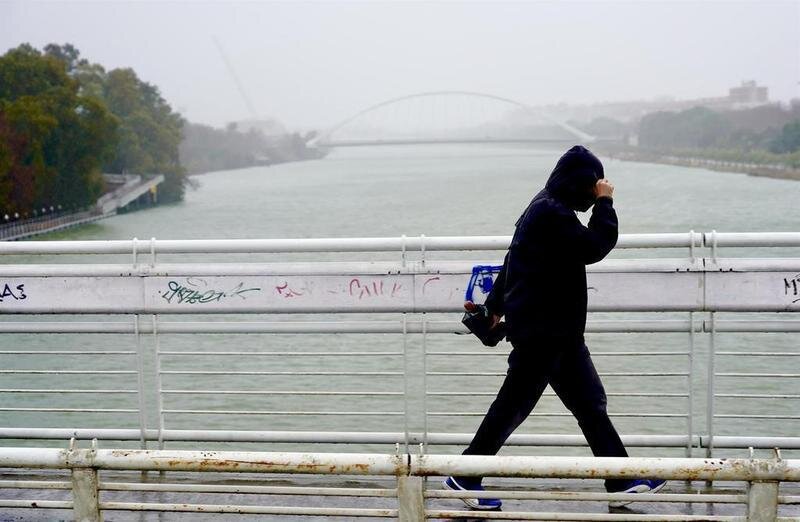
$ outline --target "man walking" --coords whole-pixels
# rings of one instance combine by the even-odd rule
[[[627,457],[627,453],[607,413],[605,392],[584,341],[587,305],[587,284],[585,266],[602,260],[615,246],[618,235],[618,224],[612,198],[614,187],[605,179],[601,161],[584,147],[574,146],[559,159],[544,188],[535,196],[516,223],[516,229],[501,270],[485,303],[495,325],[505,315],[507,339],[512,345],[506,378],[464,455],[495,455],[509,436],[529,416],[548,383],[575,417],[592,451],[595,456]],[[609,492],[656,492],[664,486],[664,480],[606,480],[605,485]],[[482,491],[481,478],[448,477],[444,484],[447,489]],[[464,502],[474,509],[498,509],[502,505],[499,499],[465,498]],[[586,211],[594,205],[588,227],[583,226],[574,211]],[[469,302],[464,305],[469,309],[475,305]]]

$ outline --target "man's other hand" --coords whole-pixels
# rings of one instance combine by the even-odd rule
[[[472,312],[476,310],[477,306],[474,302],[470,301],[465,301],[464,307],[467,312]],[[499,322],[500,322],[501,316],[494,314],[491,315],[492,323],[490,329],[496,327]]]
[[[614,187],[607,179],[599,179],[594,187],[595,197],[597,198],[604,197],[613,198]]]

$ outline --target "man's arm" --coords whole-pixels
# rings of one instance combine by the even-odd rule
[[[603,259],[616,245],[618,237],[618,221],[611,197],[604,196],[597,199],[594,205],[591,218],[586,228],[580,223],[576,241],[579,252],[585,264],[595,263]]]
[[[559,213],[555,218],[554,242],[565,250],[561,253],[572,258],[576,257],[586,264],[596,263],[604,258],[615,246],[618,238],[618,222],[612,199],[613,186],[605,180],[599,180],[595,188],[596,198],[591,217],[587,227],[581,224],[572,212],[566,213]]]
[[[504,304],[505,284],[506,272],[509,254],[507,253],[504,260],[503,266],[497,277],[493,283],[492,289],[486,299],[485,304],[490,313],[499,317],[504,316]]]

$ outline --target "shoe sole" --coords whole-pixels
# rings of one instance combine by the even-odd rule
[[[487,511],[500,510],[502,506],[489,507],[480,505],[478,499],[460,498],[460,500],[469,507],[474,510]],[[447,480],[443,481],[443,486],[447,489],[453,491],[470,491],[462,488],[454,488],[450,486],[447,481]]]
[[[665,487],[667,482],[666,481],[652,489],[631,491],[625,492],[634,495],[638,493],[657,493]],[[623,500],[615,501],[609,501],[609,507],[623,507],[627,505],[637,501],[635,498],[630,500],[622,501]],[[638,488],[643,486],[637,486]]]

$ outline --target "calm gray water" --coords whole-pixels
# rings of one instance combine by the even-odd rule
[[[543,185],[560,152],[501,147],[436,146],[341,150],[322,160],[200,175],[200,189],[188,191],[184,203],[122,215],[46,239],[110,239],[279,238],[426,235],[508,235],[527,202]],[[707,231],[797,231],[799,183],[680,167],[605,160],[606,175],[616,185],[615,200],[622,233]],[[337,417],[306,415],[230,415],[166,414],[167,428],[350,430],[402,431],[402,401],[394,396],[353,397],[184,395],[167,394],[165,409],[370,411],[395,414]],[[162,336],[162,351],[354,351],[397,352],[403,349],[401,337],[356,335],[254,336]],[[649,412],[668,416],[638,419],[614,418],[622,433],[685,433],[685,419],[669,416],[686,412],[686,399],[665,397],[630,398],[623,395],[633,392],[682,393],[689,389],[684,376],[646,378],[606,377],[610,412]],[[393,354],[354,358],[306,357],[189,357],[171,354],[163,359],[164,370],[220,369],[224,371],[346,369],[358,371],[402,371],[403,359]],[[266,377],[165,375],[165,390],[403,390],[403,380],[395,375],[373,378]],[[443,377],[429,378],[428,387],[433,392],[474,391],[486,393],[480,397],[438,396],[429,398],[429,430],[473,432],[499,384],[500,377]],[[505,349],[487,353],[467,336],[441,335],[428,338],[428,351],[474,351],[475,357],[430,356],[428,371],[504,371]],[[134,414],[0,412],[0,426],[48,426],[137,427]],[[133,339],[114,336],[3,336],[0,349],[133,349]],[[687,334],[603,334],[586,338],[594,352],[687,350]],[[106,382],[83,376],[50,377],[2,375],[3,388],[136,388],[135,379],[125,374]],[[598,356],[595,361],[601,372],[640,371],[687,371],[687,356],[620,357]],[[718,349],[797,352],[796,336],[785,334],[720,335]],[[529,420],[520,431],[577,433],[577,426],[554,397],[545,397]],[[719,434],[797,435],[798,420],[719,420]],[[97,407],[96,396],[3,394],[0,401],[12,407],[45,407],[55,404],[76,408]],[[718,400],[719,413],[798,415],[798,400],[740,401]],[[718,360],[718,371],[797,372],[797,356]],[[799,379],[750,379],[720,382],[719,391],[800,394]],[[82,368],[88,363],[79,356],[4,356],[8,368]],[[133,358],[123,355],[92,360],[96,369],[131,369]],[[705,407],[701,378],[694,379],[696,431],[702,433]],[[416,378],[411,387],[412,407],[421,410],[422,369],[418,360],[410,367]],[[135,408],[135,395],[104,395],[103,407]],[[702,377],[708,338],[700,335],[696,348],[697,375]],[[410,339],[409,350],[420,354],[420,336]],[[416,416],[411,427],[418,429],[423,421]],[[477,414],[453,416],[454,411]],[[156,423],[151,411],[149,425]]]

